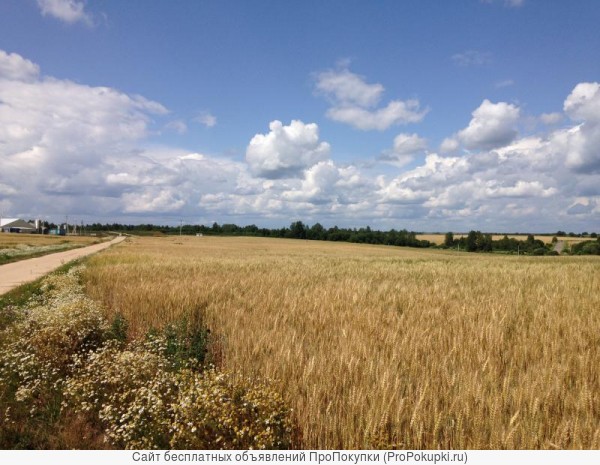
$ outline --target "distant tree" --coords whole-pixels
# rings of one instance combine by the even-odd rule
[[[454,243],[454,237],[452,232],[447,232],[445,236],[444,245],[447,247],[453,247]]]
[[[468,252],[472,252],[477,251],[477,241],[478,235],[482,234],[478,231],[475,231],[471,230],[468,234],[466,241],[466,251]]]
[[[290,226],[289,233],[291,238],[300,239],[306,239],[307,236],[306,229],[305,225],[300,221],[295,221],[297,222],[293,222]]]
[[[315,223],[307,232],[307,237],[308,239],[317,240],[321,240],[325,239],[325,230],[321,224],[319,223]]]

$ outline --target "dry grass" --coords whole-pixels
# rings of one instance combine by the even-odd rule
[[[423,240],[427,240],[438,245],[443,244],[445,239],[445,234],[419,234],[416,239]],[[556,239],[572,244],[592,239],[588,237],[578,237],[560,236]],[[553,236],[543,236],[539,235],[534,237],[547,244],[551,243]],[[527,235],[510,235],[509,233],[508,237],[523,241],[527,239]],[[504,238],[504,235],[500,234],[501,235],[492,235],[492,240],[499,240]],[[454,234],[454,239],[459,239],[463,237],[467,238],[467,234]]]
[[[98,237],[86,236],[59,236],[51,235],[29,234],[0,233],[0,249],[11,248],[26,245],[32,247],[51,245],[63,243],[68,243],[80,245],[89,245],[100,240]]]
[[[600,448],[600,259],[596,257],[513,257],[347,244],[252,238],[138,238],[90,259],[86,277],[88,293],[115,311],[123,312],[135,333],[172,321],[193,309],[201,309],[212,332],[219,335],[224,367],[245,375],[275,378],[287,402],[293,407],[301,430],[302,447],[309,448],[507,448]]]

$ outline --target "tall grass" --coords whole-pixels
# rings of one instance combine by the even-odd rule
[[[127,319],[133,335],[178,319],[192,308],[201,311],[222,356],[224,368],[249,376],[258,375],[279,380],[278,388],[295,411],[303,447],[310,448],[543,448],[600,448],[600,259],[593,257],[511,257],[345,244],[270,239],[205,237],[201,238],[141,238],[90,259],[86,274],[87,293]]]

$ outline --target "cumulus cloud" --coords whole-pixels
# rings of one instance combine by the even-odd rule
[[[271,122],[269,126],[270,132],[266,134],[256,134],[251,140],[246,150],[246,159],[253,173],[259,176],[272,179],[290,177],[297,177],[303,170],[328,157],[330,150],[330,144],[319,140],[319,130],[318,125],[314,123],[306,124],[298,120],[292,120],[291,125],[285,126],[280,121],[276,120]]]
[[[413,133],[414,134],[401,133],[396,136],[394,140],[393,151],[395,154],[402,155],[413,155],[418,152],[424,151],[427,147],[427,141],[423,138]]]
[[[414,156],[426,150],[427,146],[427,140],[416,134],[400,133],[394,139],[393,148],[384,152],[379,158],[384,161],[389,162],[399,167],[402,167],[414,159]]]
[[[457,136],[467,149],[489,149],[499,147],[508,144],[514,140],[517,135],[516,125],[519,119],[520,111],[517,106],[503,102],[493,103],[486,99],[482,103],[472,114],[473,117],[466,128],[458,132]]]
[[[600,84],[596,82],[591,83],[587,82],[577,84],[576,86],[566,99],[564,103],[564,110],[573,120],[580,121],[588,121],[592,123],[600,123]]]
[[[385,89],[380,83],[370,84],[366,83],[364,77],[355,74],[346,69],[336,71],[329,70],[318,74],[317,79],[316,87],[319,92],[331,97],[334,102],[346,105],[357,105],[361,107],[372,107],[378,104]]]
[[[363,77],[353,73],[347,69],[331,70],[317,74],[316,83],[317,92],[326,96],[332,104],[325,114],[332,120],[348,124],[358,129],[365,130],[376,130],[383,131],[394,125],[420,122],[428,111],[426,109],[422,110],[418,99],[410,99],[405,101],[393,100],[383,107],[377,108],[385,88],[380,84],[368,84]]]
[[[561,133],[557,138],[567,152],[567,166],[576,171],[584,173],[600,173],[600,83],[581,83],[576,86],[566,99],[564,103],[564,111],[572,120],[581,123],[568,131]]]
[[[85,11],[85,4],[83,1],[73,0],[37,0],[38,5],[42,14],[45,16],[50,16],[61,21],[71,24],[78,22],[81,22],[89,26],[93,24],[91,15]]]
[[[459,147],[460,145],[458,141],[455,137],[449,137],[444,139],[440,145],[440,152],[443,153],[450,153],[456,151]]]
[[[235,223],[284,224],[294,219],[350,226],[369,224],[376,227],[428,230],[474,229],[489,230],[545,230],[590,228],[590,224],[600,224],[599,99],[600,84],[581,83],[564,99],[564,114],[570,118],[562,127],[519,138],[513,131],[519,109],[511,104],[483,101],[466,129],[448,137],[442,145],[450,150],[444,155],[427,152],[427,140],[413,132],[399,133],[385,156],[396,161],[395,168],[340,163],[330,155],[330,145],[320,139],[318,125],[294,121],[287,125],[273,120],[267,133],[254,136],[246,149],[246,160],[238,161],[213,154],[150,144],[150,136],[177,120],[161,103],[106,87],[93,87],[41,75],[37,66],[19,55],[0,53],[0,180],[0,206],[5,213],[30,217],[86,214],[92,222],[103,216],[161,222],[170,217]],[[368,92],[346,91],[346,101],[369,101]],[[401,164],[410,157],[413,161],[409,169]],[[469,151],[456,154],[462,143]]]
[[[39,66],[15,53],[8,53],[0,49],[0,80],[28,81],[36,79],[39,74]]]

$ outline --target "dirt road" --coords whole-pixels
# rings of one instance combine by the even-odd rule
[[[105,249],[124,240],[125,236],[120,236],[110,241],[85,247],[47,255],[40,257],[24,260],[0,266],[0,295],[1,295],[20,285],[34,280],[50,272],[64,264],[73,260]]]

